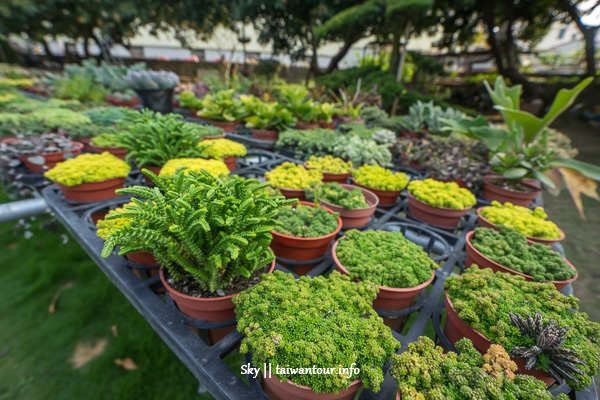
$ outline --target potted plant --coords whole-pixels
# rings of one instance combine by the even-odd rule
[[[80,202],[86,202],[97,201],[117,197],[115,190],[123,187],[131,168],[128,163],[107,152],[100,154],[83,154],[58,164],[43,175],[47,178],[52,180],[61,191],[65,199]]]
[[[128,70],[125,80],[128,82],[130,88],[134,90],[142,100],[143,107],[156,112],[165,113],[171,113],[173,110],[173,89],[180,84],[179,77],[175,73],[163,70],[159,71],[147,70]]]
[[[200,170],[204,170],[212,175],[216,177],[220,177],[229,175],[230,171],[227,165],[223,161],[214,159],[190,158],[183,158],[179,159],[172,159],[166,162],[160,170],[159,176],[172,176],[180,167],[185,167],[184,173],[191,171],[200,172]]]
[[[483,268],[491,268],[495,271],[500,271],[522,276],[528,281],[549,282],[553,283],[558,290],[563,289],[567,284],[576,280],[578,275],[576,269],[558,253],[554,252],[547,246],[537,243],[529,242],[525,236],[510,228],[501,225],[498,232],[492,229],[480,227],[468,233],[466,237],[467,258],[464,265],[469,268],[473,263]]]
[[[394,172],[377,165],[365,165],[355,170],[352,174],[352,181],[356,186],[366,188],[375,194],[379,199],[379,206],[391,206],[395,204],[400,193],[407,185],[409,181],[409,177],[405,173],[399,172]]]
[[[501,204],[494,200],[490,206],[482,207],[477,210],[479,226],[490,228],[495,228],[500,225],[515,229],[518,232],[526,236],[527,240],[551,246],[565,238],[564,232],[557,227],[552,221],[547,220],[548,216],[542,207],[538,207],[533,210],[508,203]]]
[[[427,254],[422,247],[411,242],[400,232],[368,230],[363,232],[353,229],[346,232],[346,236],[338,240],[333,247],[333,259],[338,270],[356,280],[373,282],[379,287],[379,293],[373,303],[373,307],[391,310],[400,310],[409,307],[419,293],[433,281],[438,266]],[[397,318],[395,322],[386,319],[386,325],[398,328],[402,320]]]
[[[455,227],[459,224],[460,220],[477,202],[476,198],[469,190],[462,188],[455,182],[442,182],[431,179],[427,179],[420,181],[411,181],[408,186],[409,196],[409,203],[408,212],[416,218],[422,221],[433,225],[445,227]]]
[[[336,127],[336,123],[333,120],[333,116],[336,112],[336,104],[332,103],[322,103],[317,105],[318,109],[318,113],[319,127],[327,129],[333,129]]]
[[[365,103],[359,102],[359,97],[361,93],[359,85],[356,91],[353,95],[348,92],[346,88],[339,88],[339,97],[334,91],[330,90],[330,94],[336,102],[338,107],[334,116],[339,122],[344,123],[354,122],[359,123],[364,123],[364,119],[360,119],[360,112]]]
[[[356,228],[361,227],[367,224],[374,213],[379,201],[376,195],[366,189],[357,187],[352,185],[340,184],[337,182],[328,182],[315,184],[305,190],[306,194],[306,199],[310,201],[317,201],[327,208],[339,213],[343,223],[343,228]]]
[[[272,365],[274,369],[263,376],[263,387],[270,399],[285,400],[315,399],[352,400],[362,385],[377,392],[384,376],[382,368],[400,346],[372,308],[371,304],[376,295],[376,287],[368,282],[351,282],[349,278],[335,271],[328,277],[319,276],[315,278],[301,277],[298,281],[290,274],[277,271],[264,277],[262,282],[235,298],[238,328],[245,336],[240,346],[240,353],[251,352],[255,366]]]
[[[342,221],[338,214],[328,209],[308,202],[301,201],[294,206],[285,207],[278,210],[276,219],[282,223],[272,231],[273,239],[271,247],[277,257],[299,261],[314,260],[320,258],[331,248],[331,244],[342,227]],[[311,267],[303,268],[301,272],[296,267],[296,273],[303,276]]]
[[[286,162],[265,173],[265,180],[273,187],[280,190],[283,195],[288,199],[294,199],[305,200],[305,196],[304,189],[309,187],[314,183],[320,182],[324,177],[320,172],[313,170],[308,170],[302,165],[289,162]]]
[[[353,166],[351,161],[346,162],[340,158],[337,158],[330,155],[319,157],[312,155],[304,164],[307,169],[319,171],[323,174],[323,182],[332,182],[347,183],[348,178],[352,172]]]
[[[319,128],[314,130],[307,130],[289,129],[280,133],[279,137],[276,143],[276,148],[291,153],[295,154],[297,158],[306,159],[311,155],[322,156],[333,154],[333,149],[340,139],[339,133],[332,130]]]
[[[105,132],[91,138],[89,147],[91,151],[95,153],[99,153],[108,152],[119,158],[124,160],[127,154],[127,150],[120,146],[120,141],[117,134],[114,132]]]
[[[306,88],[299,86],[285,86],[280,91],[281,101],[286,109],[288,109],[296,120],[296,127],[301,130],[312,129],[316,129],[319,127],[318,118],[318,106],[310,97],[310,93]]]
[[[205,140],[200,142],[198,146],[202,155],[205,157],[221,160],[227,165],[230,171],[236,170],[238,157],[247,155],[247,149],[243,144],[226,139],[217,139],[215,140]]]
[[[481,140],[485,143],[492,154],[490,162],[493,171],[500,175],[487,177],[484,183],[483,196],[487,199],[528,207],[540,193],[542,187],[538,184],[533,184],[530,180],[536,180],[554,193],[560,190],[563,180],[569,181],[568,187],[576,183],[591,193],[595,193],[597,185],[596,181],[600,180],[600,167],[563,157],[548,147],[548,126],[574,103],[575,98],[592,82],[593,78],[587,78],[571,90],[561,89],[556,96],[548,112],[542,119],[519,109],[521,85],[507,87],[502,77],[498,77],[493,90],[485,81],[488,93],[504,120],[506,128],[490,126],[484,117],[473,119],[466,117],[458,121],[446,120],[449,125],[446,129],[456,131],[472,138]],[[577,191],[573,196],[581,216],[584,218],[580,197],[581,191]]]
[[[253,138],[259,140],[263,140],[276,141],[279,136],[279,132],[283,131],[294,126],[295,119],[289,110],[285,108],[282,104],[274,102],[264,102],[258,101],[258,103],[252,111],[250,116],[245,118],[246,126],[251,129]]]
[[[391,165],[392,156],[388,144],[379,144],[371,138],[362,138],[358,136],[345,135],[338,137],[332,151],[333,155],[352,162],[355,167],[365,164],[387,166]]]
[[[402,137],[409,139],[418,139],[427,134],[425,122],[430,112],[428,105],[420,101],[417,101],[410,106],[408,114],[398,121],[402,127]]]
[[[268,247],[272,237],[270,233],[278,223],[274,219],[277,208],[292,203],[281,198],[268,198],[259,193],[267,184],[257,184],[256,180],[232,177],[222,181],[202,169],[199,173],[179,168],[173,175],[159,177],[147,170],[142,170],[156,184],[155,188],[135,186],[118,191],[138,197],[131,200],[137,204],[105,217],[109,219],[127,217],[133,220],[129,225],[111,232],[105,242],[102,252],[103,258],[109,256],[116,246],[121,246],[120,253],[140,251],[136,245],[123,247],[123,243],[131,243],[131,237],[142,237],[161,266],[161,281],[181,311],[190,317],[214,322],[231,320],[235,317],[232,299],[242,291],[259,282],[262,274],[274,270],[275,258]],[[233,328],[224,328],[211,334],[213,342]]]
[[[480,269],[474,265],[459,276],[449,276],[444,284],[447,290],[445,307],[447,314],[444,332],[452,344],[466,336],[478,351],[485,353],[492,343],[503,346],[510,353],[520,372],[535,376],[549,385],[556,380],[560,382],[566,381],[575,390],[580,390],[591,384],[591,377],[600,372],[600,325],[587,319],[587,314],[571,311],[578,308],[575,296],[564,296],[550,283],[529,282],[523,277],[501,272],[494,273],[490,268]],[[525,329],[518,315],[534,323],[533,329]],[[522,357],[525,350],[529,350],[527,360]],[[565,361],[560,354],[567,356]],[[536,345],[538,350],[530,348]],[[581,366],[579,360],[586,364]]]
[[[430,338],[421,335],[417,341],[408,344],[408,351],[393,356],[390,374],[398,384],[398,393],[397,400],[437,399],[462,400],[475,397],[485,399],[501,399],[528,400],[533,397],[542,400],[568,400],[568,396],[560,393],[556,398],[546,389],[546,384],[532,376],[516,375],[517,366],[502,346],[492,344],[483,356],[477,352],[470,340],[462,339],[455,344],[460,353],[450,352],[444,354],[442,347],[436,346]]]
[[[54,167],[58,163],[81,154],[83,148],[83,144],[78,142],[72,141],[66,132],[59,130],[57,133],[50,132],[39,135],[19,135],[16,137],[9,137],[2,140],[4,151],[14,156],[23,162],[29,171],[36,172],[42,172]]]
[[[202,117],[209,121],[212,125],[222,129],[226,132],[230,132],[234,131],[236,126],[240,125],[240,122],[248,115],[245,107],[241,100],[234,98],[235,91],[232,89],[228,90],[222,90],[212,94],[207,94],[202,100],[202,107],[196,114]]]
[[[179,97],[179,106],[182,108],[191,110],[192,116],[197,117],[197,111],[202,108],[202,100],[196,97],[194,93],[190,91],[182,91]]]

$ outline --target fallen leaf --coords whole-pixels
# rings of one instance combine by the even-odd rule
[[[52,299],[48,310],[50,314],[54,314],[56,311],[56,304],[60,295],[64,290],[71,289],[73,288],[73,282],[67,282],[56,291]]]
[[[111,328],[112,333],[114,337],[118,337],[118,330],[116,325],[112,325]]]
[[[91,361],[102,353],[108,344],[107,340],[103,339],[97,339],[93,347],[88,344],[80,341],[76,345],[73,354],[70,360],[69,360],[75,369],[79,368],[83,366]]]
[[[126,370],[130,371],[132,370],[136,370],[139,368],[134,361],[130,358],[127,358],[123,359],[115,359],[114,362],[117,365],[122,367]]]
[[[572,169],[563,167],[558,167],[564,179],[566,185],[573,199],[582,219],[586,220],[583,208],[583,202],[582,204],[581,194],[584,194],[599,201],[600,201],[600,197],[597,192],[598,183],[592,179],[587,177]]]

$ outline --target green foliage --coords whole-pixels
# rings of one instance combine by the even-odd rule
[[[501,225],[498,232],[492,229],[480,227],[475,229],[475,234],[471,240],[472,246],[485,256],[506,267],[529,276],[533,276],[535,280],[540,282],[551,281],[565,281],[575,276],[576,272],[567,264],[559,253],[551,251],[549,246],[537,243],[529,246],[525,236],[512,229]]]
[[[399,120],[403,128],[408,132],[418,134],[422,134],[426,133],[425,129],[427,120],[432,112],[433,107],[433,103],[425,103],[418,101],[410,106],[408,115]]]
[[[58,81],[53,90],[53,96],[62,99],[75,99],[83,103],[103,103],[109,92],[105,88],[92,80],[82,76],[74,76],[73,78]]]
[[[274,102],[263,102],[259,100],[256,100],[256,104],[252,110],[251,115],[245,118],[247,128],[260,129],[274,129],[278,131],[282,131],[295,125],[296,120],[290,111],[281,104]]]
[[[280,89],[280,100],[284,105],[292,114],[297,121],[306,123],[318,121],[319,115],[319,108],[310,97],[310,93],[306,88],[299,86],[293,86],[285,86]]]
[[[325,156],[332,153],[339,136],[339,134],[332,130],[319,128],[314,130],[300,130],[290,129],[280,133],[276,146],[282,148],[294,149],[297,153],[298,158],[302,158],[303,153],[305,155]]]
[[[479,269],[474,265],[459,276],[448,277],[444,285],[459,317],[467,324],[485,336],[493,343],[499,344],[509,351],[518,346],[530,347],[534,343],[534,339],[524,335],[510,322],[509,311],[516,314],[533,315],[540,311],[544,323],[555,320],[561,328],[567,325],[570,329],[562,347],[576,351],[580,359],[586,363],[581,369],[587,376],[580,379],[580,383],[568,382],[573,389],[580,390],[591,383],[590,377],[596,375],[600,370],[600,350],[597,345],[600,341],[600,325],[587,319],[587,314],[571,311],[578,308],[578,299],[572,296],[565,296],[556,290],[552,283],[527,282],[524,278],[506,273],[495,273],[490,269]],[[540,357],[536,365],[539,368],[545,368],[544,364]]]
[[[338,138],[333,149],[333,155],[352,162],[356,167],[365,164],[387,166],[391,165],[392,156],[387,144],[378,144],[372,139],[364,139],[357,136],[350,136],[346,135]]]
[[[366,201],[364,196],[359,188],[355,187],[351,190],[348,190],[343,187],[337,182],[329,182],[314,185],[304,190],[308,201],[323,201],[350,210],[370,207]]]
[[[256,271],[270,264],[275,259],[268,247],[272,238],[270,233],[278,223],[274,219],[278,208],[293,202],[257,194],[266,184],[256,184],[255,180],[232,177],[221,181],[202,169],[199,173],[192,171],[186,173],[181,169],[172,175],[158,177],[148,170],[142,170],[156,184],[155,188],[137,186],[118,190],[118,193],[127,193],[137,197],[132,199],[135,205],[107,216],[107,220],[123,217],[131,218],[133,223],[109,234],[102,252],[102,257],[107,257],[116,246],[121,246],[120,254],[142,251],[137,244],[129,245],[131,237],[143,238],[157,260],[176,281],[190,275],[204,290],[212,292],[225,288],[237,277],[249,277]]]
[[[317,104],[318,110],[317,110],[319,122],[320,121],[327,123],[331,123],[333,115],[337,112],[336,107],[337,105],[333,103],[320,103],[322,104]],[[357,117],[358,119],[358,114]]]
[[[302,165],[289,162],[285,162],[265,174],[266,181],[273,187],[293,189],[304,189],[309,187],[314,183],[319,182],[323,179],[323,175],[319,171],[313,170],[308,170]]]
[[[462,209],[474,206],[477,202],[476,198],[468,189],[460,188],[456,182],[443,182],[430,179],[426,179],[421,181],[411,181],[408,187],[409,192],[418,200],[435,207],[439,207],[455,209]]]
[[[364,165],[354,171],[352,175],[355,181],[361,185],[380,190],[401,190],[405,188],[409,181],[408,177],[405,173],[399,172],[394,173],[393,171],[384,168],[378,165]]]
[[[200,170],[204,170],[212,175],[216,177],[225,176],[229,175],[230,171],[225,163],[222,160],[194,158],[182,158],[178,159],[172,159],[166,162],[160,171],[159,176],[166,176],[173,175],[180,167],[185,167],[184,173],[192,171],[200,173]]]
[[[215,129],[197,124],[184,122],[180,115],[155,113],[145,108],[141,113],[128,116],[119,122],[119,126],[123,131],[118,134],[119,146],[128,149],[127,160],[136,160],[139,167],[146,166],[161,166],[171,159],[202,157],[197,145],[207,133],[212,133]]]
[[[316,170],[322,173],[337,174],[341,174],[351,172],[353,165],[351,161],[346,162],[340,158],[336,158],[330,155],[328,155],[321,157],[317,157],[313,155],[306,162],[307,168]]]
[[[128,70],[127,74],[124,79],[126,80],[130,88],[135,89],[148,90],[171,89],[179,85],[180,81],[178,75],[173,72],[161,70],[162,71],[144,70]]]
[[[55,108],[45,108],[31,112],[31,118],[38,120],[49,128],[62,128],[67,130],[79,127],[77,126],[91,123],[90,119],[84,115],[67,109]]]
[[[57,164],[55,167],[44,173],[44,176],[51,180],[62,184],[66,186],[75,186],[83,183],[98,182],[114,178],[122,178],[127,177],[131,169],[128,163],[107,152],[100,154],[82,154],[76,157]]]
[[[104,219],[99,220],[96,224],[97,228],[98,228],[96,232],[97,236],[105,240],[109,237],[109,234],[118,229],[120,229],[132,223],[132,218],[121,217],[117,218],[108,220]],[[135,203],[132,202],[124,204],[122,207],[119,207],[113,210],[109,210],[107,215],[114,214],[112,213],[118,212],[132,205],[135,205]],[[139,241],[142,246],[143,246],[143,240],[139,240],[141,239],[132,237],[130,238],[132,242]]]
[[[179,96],[180,107],[188,109],[197,110],[202,108],[202,100],[196,97],[194,93],[190,91],[183,91]]]
[[[119,147],[120,143],[119,137],[113,132],[105,132],[95,136],[91,139],[91,143],[95,146],[104,147]]]
[[[202,100],[202,108],[198,111],[198,115],[207,118],[218,121],[241,121],[247,116],[247,112],[242,101],[234,97],[235,93],[233,89],[222,91],[206,95]]]
[[[422,335],[417,341],[409,344],[407,352],[394,355],[390,374],[398,383],[402,400],[433,400],[442,399],[453,400],[476,399],[519,400],[547,399],[567,400],[568,396],[561,394],[555,398],[547,391],[544,383],[532,376],[514,374],[518,366],[511,360],[505,349],[493,343],[483,358],[473,346],[471,341],[465,338],[455,344],[461,353],[458,355],[452,351],[444,355],[442,347],[435,346],[434,341]]]
[[[316,238],[326,236],[334,232],[338,227],[338,221],[339,213],[331,213],[323,208],[299,204],[294,207],[284,207],[279,209],[276,218],[282,225],[275,227],[275,231],[284,235],[302,238]]]
[[[422,247],[411,242],[400,232],[368,230],[363,232],[353,229],[346,232],[346,238],[339,240],[336,250],[337,256],[341,263],[349,272],[352,279],[368,280],[380,286],[395,288],[408,288],[415,287],[431,279],[433,270],[437,269],[438,265],[427,256]]]
[[[111,126],[117,123],[121,120],[128,116],[132,115],[137,114],[137,111],[124,107],[100,107],[96,108],[93,108],[82,113],[90,119],[92,123],[105,126]]]
[[[231,156],[242,156],[246,155],[247,151],[246,147],[242,144],[228,139],[213,139],[209,140],[204,140],[200,142],[198,146],[203,156],[208,158],[221,159]]]
[[[490,222],[496,225],[502,225],[511,228],[524,235],[544,239],[556,239],[561,237],[561,233],[555,223],[546,219],[548,216],[542,207],[537,207],[533,210],[528,208],[507,203],[502,204],[494,200],[490,206],[484,207],[481,211],[481,215]]]
[[[276,271],[272,274],[265,275],[259,284],[233,298],[238,320],[238,330],[245,335],[240,347],[240,353],[252,352],[254,365],[270,364],[295,368],[331,368],[335,370],[330,374],[302,374],[298,372],[274,374],[281,380],[289,379],[296,384],[308,386],[316,393],[337,393],[341,390],[349,387],[353,380],[360,379],[365,386],[377,392],[383,379],[382,367],[400,346],[382,320],[372,309],[372,303],[378,289],[370,282],[351,282],[349,278],[334,271],[328,278],[321,276],[312,279],[305,276],[297,280],[291,275]],[[339,368],[347,368],[352,365],[359,369],[358,377],[342,373]]]

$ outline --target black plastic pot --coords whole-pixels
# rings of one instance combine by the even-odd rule
[[[136,92],[141,99],[143,107],[157,112],[164,113],[169,113],[173,112],[173,105],[172,101],[173,95],[173,89],[135,89]]]

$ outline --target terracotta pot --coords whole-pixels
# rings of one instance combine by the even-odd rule
[[[373,308],[382,308],[388,310],[399,310],[407,308],[411,305],[418,294],[432,282],[435,277],[435,271],[432,271],[432,275],[430,279],[420,285],[410,288],[394,288],[382,286],[379,286],[379,292],[376,299],[373,302]],[[345,236],[336,241],[334,245],[332,251],[334,262],[338,270],[346,275],[350,275],[350,273],[341,263],[337,256],[336,250],[339,242],[345,238]]]
[[[473,345],[480,353],[485,354],[492,343],[483,335],[471,327],[461,320],[454,308],[447,292],[446,293],[445,309],[447,313],[447,317],[444,329],[444,333],[452,345],[464,337],[470,339],[473,343]],[[510,358],[517,364],[518,369],[518,373],[530,375],[542,380],[549,388],[555,381],[551,375],[540,369],[525,370],[525,359]]]
[[[153,254],[149,252],[138,252],[134,253],[129,253],[124,256],[129,260],[134,263],[139,264],[151,266],[155,266],[159,265],[155,258]],[[153,274],[154,275],[158,274],[158,270]]]
[[[236,126],[240,125],[240,122],[236,121],[218,121],[210,119],[205,119],[209,122],[214,126],[222,129],[226,132],[231,132],[235,131]]]
[[[323,178],[322,182],[336,182],[346,184],[348,180],[348,179],[352,173],[352,171],[345,173],[336,174],[323,172],[319,171],[323,174]],[[304,165],[306,169],[311,170],[311,168],[308,168],[305,161]]]
[[[145,169],[149,170],[155,174],[157,175],[159,174],[162,167],[152,166],[144,166],[139,169]],[[149,183],[153,183],[146,175],[142,174],[143,178]]]
[[[546,245],[552,247],[556,243],[563,240],[565,237],[565,233],[559,227],[558,229],[561,234],[560,238],[554,239],[546,239],[528,236],[525,237],[530,241]],[[498,230],[495,224],[494,224],[481,215],[481,212],[484,207],[481,207],[476,210],[478,217],[478,224],[479,226],[493,229]]]
[[[211,322],[217,322],[228,321],[236,318],[235,311],[235,305],[231,299],[240,293],[217,298],[201,298],[189,296],[174,290],[167,282],[164,275],[164,268],[160,268],[160,278],[162,283],[181,312],[186,315],[192,318],[205,320]],[[210,336],[213,343],[219,340],[227,334],[235,329],[235,326],[221,328],[211,329]],[[268,273],[272,273],[275,268],[275,261],[274,259]]]
[[[339,213],[343,223],[343,228],[356,228],[361,227],[367,224],[374,213],[379,202],[378,198],[375,194],[368,190],[363,188],[359,188],[364,196],[366,201],[370,206],[366,208],[348,210],[342,207],[340,207],[319,199],[320,204],[327,208]],[[353,190],[356,186],[345,184],[341,184],[342,187],[349,191]]]
[[[66,186],[54,181],[54,183],[61,191],[65,199],[80,202],[93,202],[118,197],[119,195],[115,193],[115,189],[124,188],[125,178],[114,178],[98,182],[83,183],[75,186]]]
[[[227,166],[230,171],[232,171],[236,169],[237,168],[237,164],[238,156],[227,156],[229,157],[225,157],[223,161]]]
[[[205,136],[201,139],[206,140],[210,140],[221,139],[226,137],[226,133],[224,131],[223,133],[219,135],[209,136]]]
[[[319,124],[318,122],[316,123],[297,123],[296,125],[296,129],[303,130],[311,130],[319,128]]]
[[[378,197],[379,201],[379,206],[391,206],[395,205],[398,197],[404,188],[399,190],[383,190],[377,189],[362,185],[357,182],[352,177],[352,184],[358,187],[367,189],[372,192]]]
[[[409,193],[409,205],[408,212],[414,217],[422,221],[433,225],[445,227],[455,227],[460,223],[461,217],[467,214],[472,207],[471,206],[463,209],[455,209],[440,207],[434,207],[416,199],[413,195]]]
[[[466,245],[467,257],[465,263],[465,267],[469,268],[473,264],[475,264],[482,268],[490,268],[496,272],[502,272],[509,273],[513,275],[523,276],[528,281],[534,282],[533,277],[506,267],[492,260],[480,252],[471,244],[471,240],[476,232],[472,231],[466,235]],[[555,286],[557,290],[561,290],[569,284],[578,278],[577,270],[575,268],[566,258],[565,261],[569,266],[571,268],[576,271],[576,275],[572,278],[566,281],[551,281]],[[529,241],[529,245],[533,244],[533,242]]]
[[[282,383],[278,377],[272,376],[271,377],[267,374],[266,378],[263,378],[263,388],[268,397],[273,400],[353,400],[362,385],[360,380],[353,381],[348,389],[341,390],[337,394],[329,393],[316,393],[309,387],[295,384],[288,379]]]
[[[277,140],[279,136],[279,132],[276,130],[267,130],[257,129],[253,129],[251,130],[252,134],[252,138],[259,140],[271,141],[275,141]]]
[[[346,123],[365,123],[365,120],[360,118],[356,119],[354,119],[350,116],[333,115],[335,116],[333,118],[343,124]]]
[[[283,196],[287,199],[298,199],[301,201],[305,201],[306,199],[304,189],[295,189],[276,187],[276,189],[280,190]]]
[[[82,144],[83,144],[83,151],[92,152],[91,147],[91,138],[82,137],[80,138],[73,139],[74,142],[78,142]]]
[[[127,149],[118,147],[108,147],[96,146],[90,143],[90,144],[89,148],[91,152],[99,153],[108,152],[113,155],[123,160],[125,160],[125,158],[128,153]]]
[[[274,231],[271,232],[273,238],[270,247],[278,257],[300,261],[307,261],[316,259],[322,257],[330,249],[332,240],[334,240],[337,234],[342,229],[342,220],[338,216],[338,226],[336,230],[329,235],[313,238],[302,238],[285,235]],[[315,207],[314,203],[300,201],[298,204]],[[331,215],[334,212],[324,207]]]
[[[416,133],[403,129],[402,128],[401,135],[402,137],[408,139],[420,139],[424,137],[426,137],[425,136],[424,132],[423,134]]]
[[[319,122],[319,126],[320,128],[329,129],[335,129],[336,127],[336,123],[334,122],[329,123],[323,122]]]
[[[533,192],[528,192],[508,190],[492,183],[492,180],[498,178],[498,176],[492,175],[488,175],[484,177],[484,181],[482,195],[485,199],[492,201],[496,200],[502,203],[509,202],[515,205],[526,207],[530,206],[533,201],[538,197],[542,190],[537,186],[529,182],[521,182],[522,185],[531,188]]]
[[[28,170],[35,172],[43,172],[54,167],[57,164],[66,160],[64,157],[65,154],[70,154],[74,157],[81,154],[84,145],[79,142],[73,141],[72,143],[74,147],[71,149],[58,152],[48,153],[43,153],[24,155],[18,155],[17,157],[24,163]],[[35,156],[40,156],[44,158],[45,162],[43,165],[34,164],[27,160],[29,157],[33,157]],[[3,141],[8,141],[13,138],[8,138]]]

